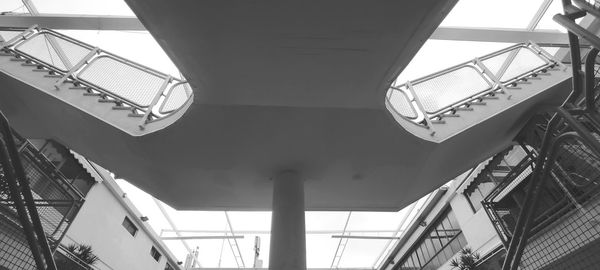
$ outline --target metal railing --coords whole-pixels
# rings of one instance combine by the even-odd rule
[[[55,87],[59,90],[59,86],[65,83],[71,83],[76,87],[86,88],[89,92],[99,94],[102,98],[114,102],[119,106],[130,108],[134,114],[142,115],[142,123],[140,127],[151,121],[167,116],[183,106],[193,95],[188,83],[182,80],[111,53],[52,30],[34,26],[27,29],[4,28],[0,29],[0,34],[21,31],[0,45],[1,50],[15,54],[16,57],[23,58],[33,64],[38,64],[40,68],[47,69],[49,73],[58,77]]]
[[[471,60],[419,79],[400,84],[394,82],[388,91],[386,97],[386,101],[393,112],[405,119],[418,125],[425,127],[431,126],[431,120],[440,119],[446,115],[455,113],[473,104],[481,103],[486,98],[503,92],[508,88],[516,86],[516,83],[531,76],[535,77],[541,73],[545,73],[549,69],[563,65],[534,43],[529,42],[515,45],[499,51]]]
[[[6,167],[6,161],[0,166],[0,265],[9,269],[37,269],[42,263],[39,258],[39,250],[33,251],[31,235],[26,232],[33,225],[36,230],[36,238],[48,243],[48,252],[54,253],[84,201],[83,194],[77,190],[57,168],[42,153],[26,140],[13,133],[1,132],[2,143],[9,140],[14,142],[14,154],[19,161],[20,172],[23,176],[20,187],[28,190],[28,197],[23,196],[28,207],[26,214],[35,212],[35,219],[28,220],[19,209],[23,205],[10,189],[9,174],[10,167]],[[50,263],[48,256],[44,255],[46,263]],[[45,244],[40,244],[43,251]]]

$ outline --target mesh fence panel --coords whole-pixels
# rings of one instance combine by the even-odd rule
[[[20,52],[36,58],[41,61],[58,69],[65,71],[69,69],[68,67],[76,64],[82,59],[91,51],[90,49],[53,35],[49,33],[40,33],[16,46],[16,50]],[[60,55],[64,56],[62,59]]]
[[[490,89],[492,85],[481,75],[479,71],[474,68],[469,66],[465,66],[422,82],[413,84],[413,88],[415,93],[418,97],[427,113],[435,113],[464,99]]]
[[[36,269],[36,265],[31,252],[23,230],[16,214],[16,210],[7,200],[12,199],[9,194],[6,180],[0,166],[0,200],[4,200],[0,204],[0,269],[23,269],[27,270],[32,269]]]
[[[482,63],[497,77],[501,77],[498,79],[502,82],[506,82],[546,65],[546,62],[529,49],[520,47],[503,53],[493,57],[482,60]],[[504,73],[500,76],[503,66],[507,61],[510,61],[506,67]]]
[[[417,113],[415,111],[408,98],[402,91],[391,89],[388,93],[388,100],[393,109],[398,113],[406,117],[413,119],[417,117]]]
[[[78,74],[78,78],[107,91],[115,94],[138,106],[145,107],[149,106],[154,98],[160,90],[165,78],[159,76],[136,67],[129,65],[111,57],[103,56],[95,59]]]
[[[18,35],[24,31],[14,31],[0,30],[0,38],[1,36],[4,41],[7,41]]]
[[[576,140],[571,140],[561,146],[555,162],[552,167],[548,180],[554,181],[560,188],[566,202],[560,211],[564,212],[559,219],[539,232],[529,240],[523,255],[520,269],[595,269],[600,263],[600,216],[600,161],[598,156],[594,155],[588,147]]]
[[[181,107],[187,100],[189,96],[187,86],[183,84],[178,84],[173,87],[167,99],[166,99],[161,107],[159,112],[165,114],[173,111]]]

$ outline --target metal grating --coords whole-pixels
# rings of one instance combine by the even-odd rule
[[[15,47],[16,50],[27,55],[34,57],[41,61],[58,69],[63,71],[67,71],[73,66],[84,58],[92,50],[90,49],[50,33],[42,32],[26,40]]]
[[[161,87],[166,78],[162,77],[157,74],[151,73],[143,69],[114,58],[110,56],[101,56],[94,59],[78,74],[78,78],[99,88],[119,96],[124,99],[132,103],[142,107],[148,107],[151,103],[156,95],[162,90]]]
[[[166,114],[176,110],[183,106],[190,96],[189,84],[182,83],[174,85],[162,105],[159,111],[162,114]]]
[[[417,114],[409,99],[404,92],[396,89],[390,89],[388,92],[388,101],[391,106],[397,113],[410,119],[413,119],[417,117]]]
[[[514,49],[492,57],[482,60],[482,63],[503,83],[524,75],[548,64],[547,62],[527,47],[519,47]]]
[[[14,37],[22,33],[22,31],[16,31],[0,30],[0,36],[5,42],[8,41]]]
[[[491,85],[481,74],[478,70],[471,66],[464,66],[439,75],[425,81],[413,84],[414,91],[427,113],[432,114],[465,99],[490,89]]]

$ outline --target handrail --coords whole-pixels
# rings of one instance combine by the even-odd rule
[[[554,59],[536,44],[532,42],[527,42],[514,45],[462,63],[453,66],[440,71],[408,82],[403,84],[393,84],[387,92],[399,91],[409,98],[410,103],[417,115],[424,115],[424,117],[411,118],[398,113],[403,110],[398,110],[391,102],[389,95],[386,95],[386,101],[390,107],[394,109],[394,113],[414,123],[423,127],[428,127],[431,123],[428,119],[442,118],[444,114],[454,113],[459,109],[472,103],[479,101],[487,96],[494,95],[501,93],[515,85],[518,81],[523,80],[530,76],[535,76],[557,66],[563,67],[562,63]],[[484,89],[480,89],[475,92],[468,93],[462,98],[440,107],[432,111],[428,111],[423,108],[418,89],[413,89],[414,96],[410,92],[410,85],[413,88],[418,85],[453,73],[464,68],[471,68],[476,71],[483,87],[484,82],[489,86]],[[511,53],[515,54],[522,52],[519,50],[525,50],[531,54],[537,56],[540,60],[540,64],[523,71],[506,79],[502,78],[505,74],[498,78],[498,74],[494,74],[486,64],[487,61],[507,53]],[[515,61],[509,59],[504,63],[507,70]]]
[[[165,117],[175,111],[162,112],[160,108],[174,96],[170,94],[170,89],[179,84],[188,84],[183,80],[101,49],[58,32],[49,29],[33,26],[27,29],[22,28],[0,27],[0,30],[11,31],[24,31],[21,34],[4,43],[0,43],[0,50],[9,51],[15,54],[18,58],[23,58],[48,70],[52,73],[63,75],[57,81],[55,86],[58,90],[63,83],[68,82],[72,83],[76,86],[85,88],[89,91],[100,94],[102,98],[113,100],[117,105],[124,106],[131,109],[133,113],[144,115],[140,128],[149,122]],[[39,55],[34,52],[28,51],[24,45],[41,38],[52,38],[55,42],[60,41],[77,50],[75,55],[69,54],[69,50],[63,50],[66,55],[73,64],[73,68],[67,68],[67,65],[58,65],[44,59],[44,55]],[[123,81],[121,87],[115,82],[101,76],[110,72],[115,73],[115,68],[131,72],[122,76],[129,81]],[[176,102],[180,107],[193,97],[193,92],[189,93],[186,91],[185,99]],[[148,81],[157,81],[161,78],[165,80],[162,86],[153,85]],[[53,49],[47,48],[48,52],[46,56],[51,58]],[[151,100],[151,103],[141,102],[135,98],[145,100]],[[105,58],[104,63],[97,64],[101,58]],[[101,64],[108,65],[113,65],[108,69]],[[131,82],[135,83],[136,88],[132,88]],[[95,67],[101,70],[89,70]],[[153,97],[145,97],[146,94]],[[145,76],[139,78],[134,76]]]

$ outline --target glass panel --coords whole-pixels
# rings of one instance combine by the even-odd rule
[[[525,29],[528,25],[542,4],[543,0],[530,0],[526,1],[518,0],[505,0],[501,1],[493,0],[460,0],[440,25],[444,27],[473,27],[508,28],[514,28]]]
[[[429,39],[425,43],[407,66],[397,78],[397,84],[402,84],[409,80],[414,80],[445,69],[460,63],[472,60],[476,56],[482,56],[490,53],[510,46],[512,43],[481,42],[463,41],[436,40]]]
[[[69,14],[101,15],[111,15],[134,16],[134,14],[123,0],[55,0],[51,1],[37,0],[32,0],[40,13]]]
[[[563,12],[562,4],[560,0],[553,0],[551,4],[537,25],[536,30],[556,30],[565,33],[567,32],[565,28],[561,26],[552,19],[554,15],[560,13],[562,14]]]

